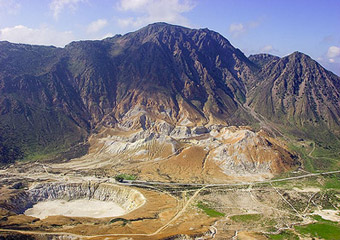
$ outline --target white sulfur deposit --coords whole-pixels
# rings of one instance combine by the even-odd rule
[[[99,200],[91,199],[79,199],[70,201],[62,200],[54,200],[39,202],[32,207],[26,210],[24,214],[30,216],[36,217],[42,219],[43,219],[49,216],[60,215],[72,217],[86,217],[99,218],[120,216],[125,214],[127,212],[117,204],[112,202],[104,202]]]
[[[56,182],[54,183],[38,184],[29,190],[19,195],[15,198],[10,199],[7,204],[7,209],[19,213],[24,213],[28,215],[44,218],[47,216],[57,215],[101,218],[102,217],[110,217],[122,215],[132,211],[142,206],[146,201],[143,195],[137,190],[120,186],[104,183],[82,182],[84,183],[60,183]]]

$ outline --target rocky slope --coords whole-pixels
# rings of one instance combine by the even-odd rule
[[[187,125],[204,124],[211,122],[219,122],[237,124],[248,123],[249,116],[236,103],[245,99],[245,89],[244,82],[252,79],[252,70],[256,66],[247,59],[242,52],[232,46],[229,42],[219,34],[206,29],[196,30],[160,23],[150,25],[135,32],[95,42],[80,42],[72,43],[65,48],[70,54],[70,69],[77,82],[82,99],[91,115],[92,122],[96,124],[100,122],[110,124],[117,122],[125,125],[125,118],[130,117],[132,108],[136,112],[144,111],[151,119],[161,119],[176,125],[183,122]],[[85,69],[87,65],[96,67],[90,70]],[[79,62],[84,62],[83,66],[79,67]]]
[[[114,126],[118,123],[127,127],[147,127],[149,120],[161,119],[174,125],[178,124],[191,125],[219,122],[225,124],[248,124],[252,119],[236,102],[245,100],[245,82],[252,79],[252,70],[255,66],[242,52],[232,46],[227,40],[217,33],[206,29],[195,30],[166,24],[159,23],[150,25],[136,32],[99,41],[85,41],[71,43],[63,49],[51,47],[33,46],[1,42],[0,47],[0,97],[0,130],[7,142],[16,143],[25,154],[44,153],[52,150],[62,150],[84,140],[93,128],[103,125]],[[136,116],[135,120],[131,121],[131,116]]]
[[[70,147],[76,142],[81,142],[86,138],[89,127],[88,121],[88,117],[83,104],[75,89],[71,84],[72,77],[65,69],[65,64],[63,58],[64,50],[51,47],[34,46],[1,42],[0,48],[0,134],[3,140],[2,143],[5,147],[15,148],[27,155],[33,155],[38,152],[41,153],[50,152]]]
[[[268,54],[254,54],[249,56],[248,59],[254,63],[259,66],[259,68],[265,67],[264,66],[268,63],[274,61],[278,61],[280,58],[276,56]]]
[[[247,104],[257,112],[277,124],[296,125],[299,131],[306,132],[308,127],[323,126],[326,131],[336,134],[339,128],[339,77],[327,71],[310,58],[300,53],[295,53],[282,59],[264,54],[247,57],[220,34],[207,29],[191,29],[157,22],[125,36],[119,35],[99,41],[81,41],[71,43],[64,48],[23,45],[0,42],[0,137],[0,151],[6,155],[1,158],[3,164],[19,158],[34,159],[46,159],[59,153],[58,160],[70,159],[86,153],[87,149],[82,143],[93,140],[96,134],[100,134],[106,129],[128,133],[143,130],[145,135],[150,131],[158,132],[163,131],[162,136],[171,142],[176,134],[185,135],[181,127],[207,127],[216,125],[231,126],[256,125],[257,119],[243,105]]]
[[[334,74],[326,70],[315,61],[308,56],[300,52],[296,52],[288,56],[280,59],[273,57],[267,59],[258,75],[259,81],[257,85],[251,89],[248,95],[248,103],[254,110],[264,116],[268,119],[280,125],[285,125],[291,133],[311,138],[317,139],[321,142],[325,142],[330,141],[330,135],[333,134],[339,136],[340,126],[340,78]]]
[[[137,176],[141,179],[153,181],[172,182],[217,183],[235,181],[247,181],[262,180],[291,169],[299,165],[297,156],[291,153],[284,142],[276,140],[263,131],[255,132],[246,127],[227,127],[219,125],[201,126],[196,127],[182,126],[173,127],[164,123],[158,123],[146,130],[141,129],[128,131],[108,128],[104,128],[100,133],[92,135],[90,139],[90,152],[82,158],[72,160],[69,162],[50,166],[54,169],[69,169],[73,171],[89,171],[105,173],[110,176],[125,173]]]

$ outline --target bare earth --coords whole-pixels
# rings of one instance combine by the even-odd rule
[[[76,200],[69,201],[63,200],[55,200],[40,202],[34,205],[33,208],[28,209],[25,211],[25,215],[31,216],[43,219],[49,216],[53,216],[60,215],[72,217],[86,217],[99,218],[120,216],[125,214],[125,210],[115,203],[111,202],[106,202],[98,200],[92,199],[80,199]]]
[[[322,217],[323,219],[337,222],[340,222],[340,220],[339,211],[337,210],[330,210],[327,209],[323,210],[314,211],[314,214],[316,214]]]

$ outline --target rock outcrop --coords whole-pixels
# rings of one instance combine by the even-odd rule
[[[297,156],[289,152],[285,144],[272,138],[263,131],[255,132],[248,128],[228,127],[217,125],[191,127],[187,126],[177,126],[164,132],[159,130],[158,124],[162,125],[164,123],[155,123],[153,127],[147,130],[141,129],[120,130],[104,129],[99,133],[91,137],[90,153],[82,158],[74,160],[62,166],[77,169],[89,169],[93,168],[114,169],[118,172],[123,172],[127,171],[138,176],[144,180],[176,181],[187,182],[222,182],[232,178],[237,179],[246,178],[258,180],[271,177],[277,174],[300,165]]]

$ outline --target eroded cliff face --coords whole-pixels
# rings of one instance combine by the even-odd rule
[[[227,127],[221,125],[199,126],[174,126],[163,121],[155,122],[147,129],[103,128],[97,134],[93,134],[90,139],[90,153],[83,157],[55,167],[84,170],[94,168],[102,169],[112,174],[116,174],[120,172],[128,172],[137,176],[141,179],[146,180],[192,182],[224,182],[230,180],[260,180],[293,168],[299,165],[297,156],[289,152],[286,145],[282,142],[271,138],[265,131],[255,132],[249,128]]]
[[[37,184],[27,191],[23,191],[8,198],[5,203],[2,203],[2,207],[18,214],[24,213],[26,209],[30,208],[35,204],[42,201],[53,200],[68,200],[66,201],[81,199],[94,199],[102,201],[110,201],[117,204],[127,212],[129,212],[142,206],[146,201],[143,195],[137,190],[120,186],[103,183],[83,182],[85,183],[62,183],[56,182],[52,183]]]
[[[212,157],[219,165],[225,174],[238,176],[275,174],[287,171],[298,164],[297,157],[290,153],[283,145],[271,138],[263,132],[254,132],[248,129],[222,128],[218,133],[214,133],[216,138],[223,142],[219,146],[212,151]]]

